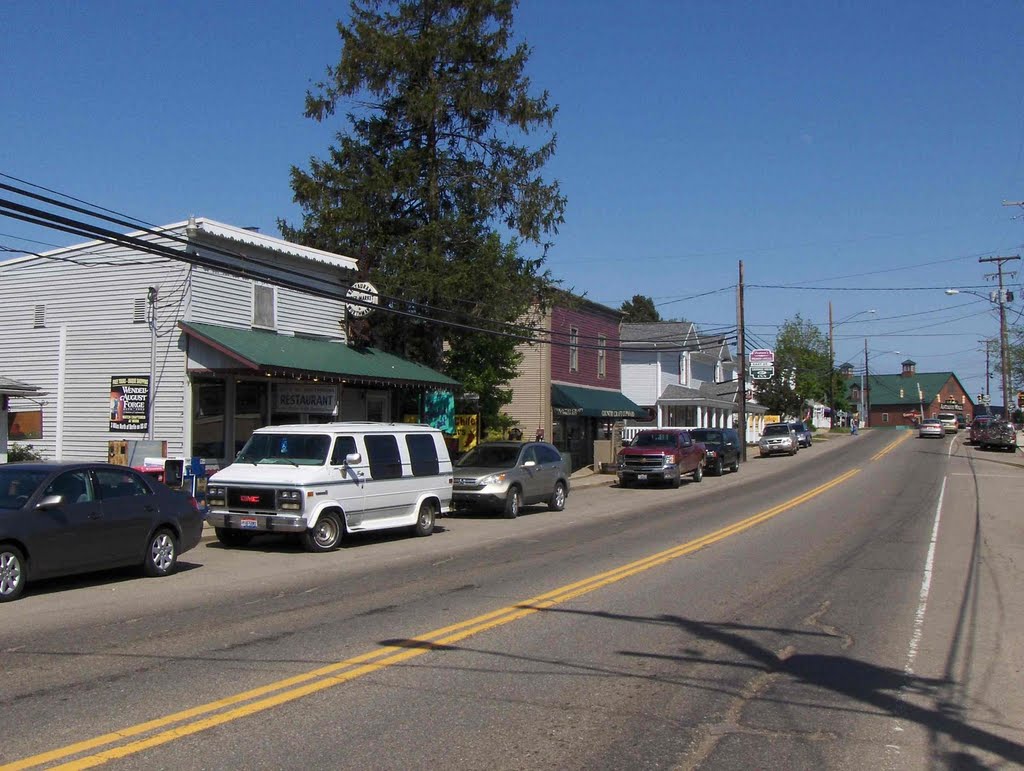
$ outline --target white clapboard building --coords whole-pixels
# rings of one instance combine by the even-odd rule
[[[434,370],[370,348],[346,345],[346,314],[368,298],[365,291],[346,294],[356,276],[355,260],[207,219],[191,220],[125,235],[120,245],[97,241],[0,262],[0,374],[38,389],[39,397],[8,396],[9,441],[27,444],[49,459],[107,459],[113,440],[136,439],[165,442],[168,457],[201,457],[216,465],[230,460],[255,428],[269,424],[399,419],[417,393],[458,384]],[[140,243],[164,250],[154,255]]]

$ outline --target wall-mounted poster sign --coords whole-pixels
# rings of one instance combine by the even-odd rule
[[[111,377],[110,388],[110,410],[109,431],[114,432],[147,432],[149,428],[150,390],[150,375]]]

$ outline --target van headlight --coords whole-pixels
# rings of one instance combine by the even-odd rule
[[[219,486],[208,486],[206,492],[207,501],[210,506],[224,506],[226,503],[226,488]]]
[[[278,509],[283,510],[300,511],[302,507],[302,492],[299,490],[278,490]]]

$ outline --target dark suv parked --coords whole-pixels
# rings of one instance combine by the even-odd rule
[[[704,444],[706,452],[706,467],[709,473],[716,476],[721,476],[726,468],[733,472],[738,472],[741,448],[737,430],[729,428],[698,428],[691,429],[690,433],[694,440]]]

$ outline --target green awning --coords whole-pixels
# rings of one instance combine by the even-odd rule
[[[203,323],[179,322],[179,326],[188,336],[201,342],[236,362],[244,369],[287,376],[304,375],[332,377],[361,383],[382,383],[452,388],[460,385],[457,381],[430,368],[372,348],[356,349],[339,342],[286,335],[266,331],[227,327]]]
[[[553,413],[556,417],[573,416],[580,416],[604,418],[630,418],[643,419],[648,416],[647,411],[634,403],[620,392],[559,384],[551,384],[551,394]]]

